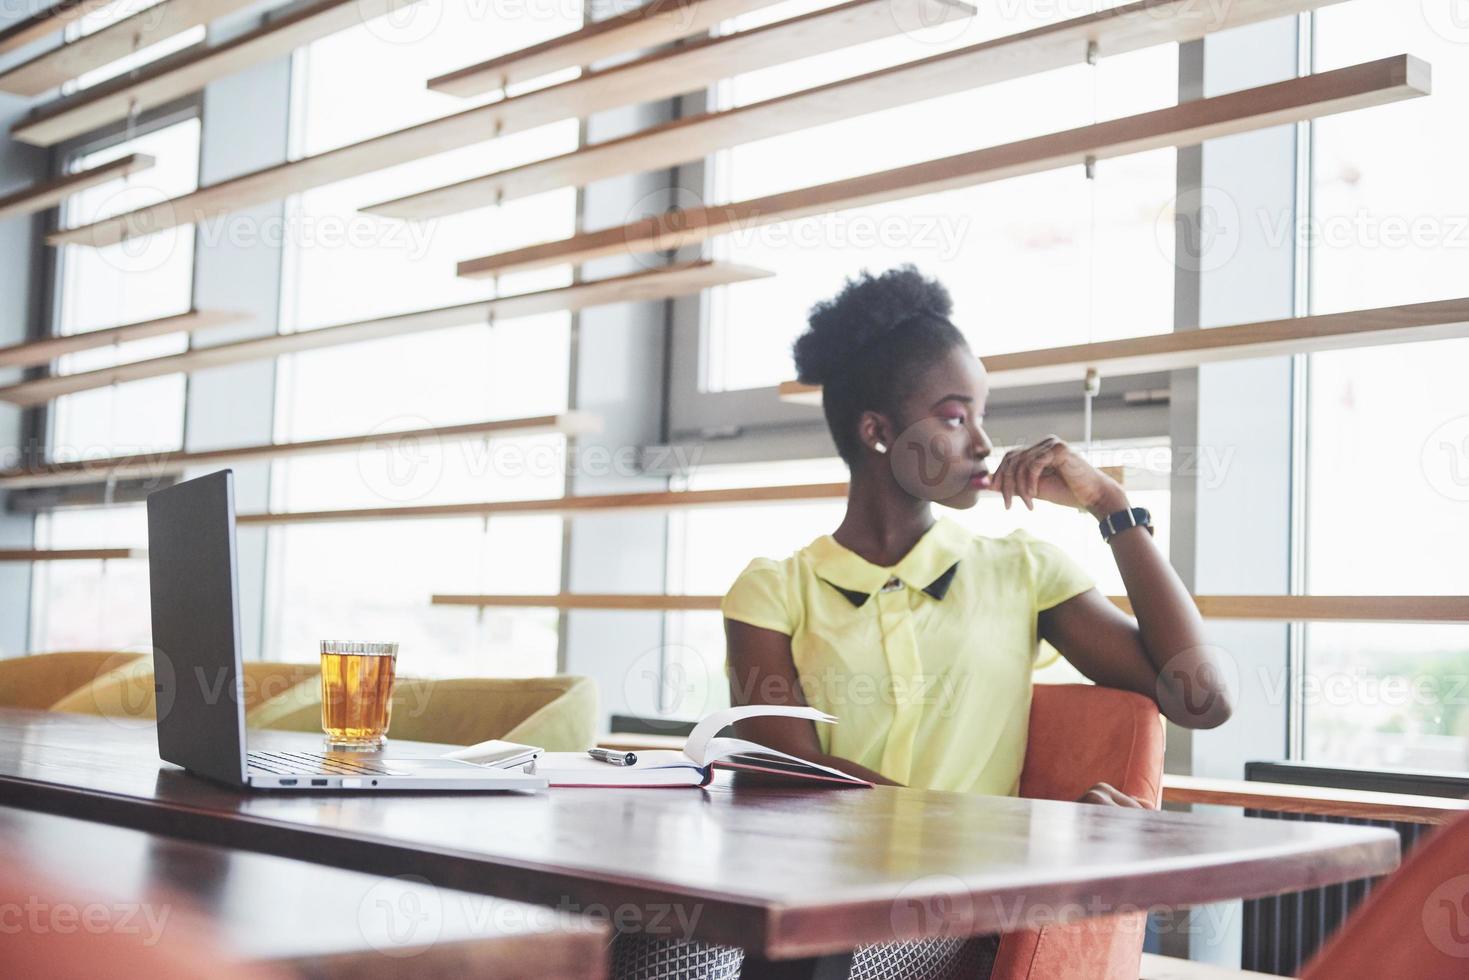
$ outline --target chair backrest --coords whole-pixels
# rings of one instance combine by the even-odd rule
[[[0,706],[45,710],[75,691],[88,685],[98,677],[145,655],[139,652],[107,651],[69,651],[32,654],[0,661]]]
[[[566,675],[530,678],[464,678],[434,679],[401,677],[395,685],[389,737],[410,740],[465,745],[496,738],[536,745],[550,751],[580,751],[595,744],[597,707],[596,687],[590,678]],[[319,681],[305,681],[246,715],[250,727],[297,731],[321,731],[321,694]]]
[[[1469,975],[1469,816],[1462,816],[1435,831],[1417,846],[1404,864],[1385,879],[1353,913],[1331,941],[1308,963],[1302,974],[1303,980],[1335,980],[1342,977],[1366,976],[1420,980],[1460,980]]]
[[[149,721],[157,718],[152,658],[146,654],[137,656],[94,678],[47,707],[54,711],[100,715],[114,720]],[[243,694],[247,716],[261,705],[303,683],[315,684],[320,671],[319,663],[305,664],[255,661],[245,663],[242,678]]]
[[[165,913],[155,928],[134,923],[122,928],[120,919],[109,928],[95,928],[88,917],[73,916],[71,928],[8,928],[4,943],[4,975],[14,977],[45,977],[49,980],[92,980],[103,976],[112,980],[195,980],[201,976],[217,980],[291,980],[288,971],[275,965],[239,963],[225,951],[218,925],[196,910],[186,896],[156,889],[150,901]],[[137,905],[119,905],[104,894],[82,893],[28,864],[22,848],[0,851],[0,908],[70,909],[85,912],[95,908],[136,912]]]
[[[1090,685],[1035,685],[1033,693],[1026,755],[1019,790],[1021,797],[1075,801],[1097,782],[1105,782],[1153,807],[1160,806],[1164,750],[1164,727],[1155,703],[1138,694]],[[1094,918],[1003,935],[991,974],[992,980],[1137,980],[1146,924],[1145,913]]]

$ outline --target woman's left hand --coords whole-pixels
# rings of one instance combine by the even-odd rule
[[[1007,510],[1017,495],[1034,511],[1033,500],[1038,499],[1086,510],[1099,519],[1129,506],[1125,491],[1113,478],[1102,472],[1055,435],[1050,435],[1031,446],[1008,452],[992,475],[989,488],[1003,494]]]
[[[1090,804],[1105,805],[1127,808],[1152,809],[1149,804],[1117,789],[1109,784],[1104,782],[1096,784],[1080,797],[1077,802]]]

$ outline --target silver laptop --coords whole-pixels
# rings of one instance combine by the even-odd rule
[[[410,743],[373,752],[334,752],[303,747],[301,734],[254,731],[250,736],[256,751],[247,751],[243,691],[233,473],[227,469],[150,494],[147,501],[152,630],[158,703],[157,733],[160,757],[198,775],[242,787],[307,791],[376,790],[495,791],[546,788],[548,779],[516,769],[498,769],[438,756],[439,749]]]

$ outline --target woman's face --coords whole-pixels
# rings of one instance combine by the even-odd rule
[[[916,497],[963,509],[974,506],[982,489],[988,487],[988,470],[985,461],[994,447],[981,425],[988,393],[987,375],[980,361],[965,347],[956,347],[921,375],[915,389],[903,403],[901,418],[889,420],[895,429],[886,457],[899,484]]]

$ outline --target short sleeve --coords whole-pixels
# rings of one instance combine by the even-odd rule
[[[1036,611],[1043,611],[1084,592],[1095,586],[1095,580],[1059,546],[1021,530],[1014,533],[1025,542],[1031,557],[1032,583]]]
[[[794,632],[794,622],[789,610],[786,598],[785,575],[781,564],[768,558],[756,558],[749,563],[730,588],[722,600],[721,611],[726,618],[790,635]]]

